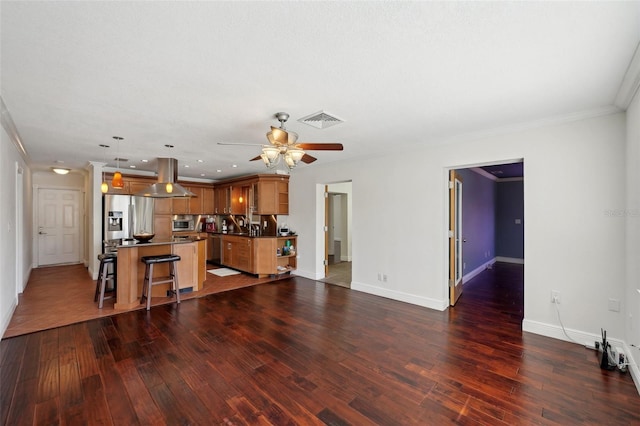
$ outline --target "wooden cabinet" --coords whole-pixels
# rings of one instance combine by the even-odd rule
[[[154,213],[157,215],[170,215],[172,212],[172,198],[156,198],[154,201]]]
[[[222,236],[221,264],[242,271],[262,276],[285,274],[297,269],[297,236],[266,238],[256,238],[228,235]]]
[[[172,219],[171,215],[162,215],[154,214],[154,228],[155,238],[161,239],[172,238]]]
[[[172,247],[172,252],[182,258],[176,264],[179,284],[179,288],[185,288],[192,287],[194,291],[199,290],[198,273],[198,245],[195,243],[183,244],[174,244]]]
[[[277,214],[286,215],[289,213],[288,204],[288,177],[270,176],[268,177],[260,177],[259,180],[251,185],[251,211],[257,214],[265,215],[270,214]]]
[[[172,214],[200,214],[204,213],[203,202],[204,188],[197,186],[189,186],[183,185],[186,189],[195,194],[193,197],[182,197],[172,198]]]
[[[251,273],[253,270],[253,239],[248,237],[235,236],[231,235],[226,235],[222,237],[222,243],[221,264],[232,268]]]
[[[254,214],[269,215],[274,214],[289,215],[288,176],[276,175],[254,175],[248,177],[236,179],[214,186],[215,200],[214,214],[230,214],[247,215]]]
[[[240,215],[248,215],[249,213],[248,207],[249,203],[249,199],[250,185],[236,185],[231,187],[231,214]]]
[[[214,188],[202,188],[203,192],[202,199],[202,214],[215,214]]]
[[[204,188],[200,187],[192,187],[194,186],[188,187],[188,191],[189,190],[196,195],[188,199],[189,201],[189,214],[202,214],[204,210],[203,209],[203,200]]]
[[[224,186],[218,186],[214,187],[214,214],[230,214],[230,195],[231,185],[226,185]]]

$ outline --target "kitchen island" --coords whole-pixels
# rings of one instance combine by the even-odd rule
[[[197,292],[201,289],[206,278],[206,239],[196,238],[189,238],[167,239],[155,238],[148,242],[126,241],[117,246],[117,299],[113,308],[122,310],[134,308],[140,304],[145,271],[145,266],[141,261],[141,257],[171,253],[180,256],[181,260],[176,265],[179,285],[179,289],[190,289]],[[151,296],[156,297],[166,297],[169,284],[153,285]],[[154,277],[166,277],[168,273],[168,264],[159,264],[154,269]]]

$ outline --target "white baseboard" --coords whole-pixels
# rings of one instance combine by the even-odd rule
[[[394,300],[412,304],[436,310],[443,311],[449,306],[447,301],[428,298],[382,288],[363,283],[352,281],[350,289]]]
[[[498,256],[496,258],[495,256],[495,261],[500,262],[511,263],[520,264],[524,264],[524,259],[522,258],[515,258]]]
[[[14,312],[17,306],[17,297],[13,300],[12,304],[2,316],[2,318],[0,318],[0,341],[7,329]]]
[[[470,280],[485,270],[491,265],[496,262],[495,258],[488,261],[476,268],[472,271],[468,273],[463,276],[463,282],[466,282]]]
[[[523,331],[529,332],[556,339],[574,343],[576,342],[581,345],[592,345],[597,341],[601,341],[601,336],[598,334],[586,332],[565,327],[566,332],[575,342],[566,337],[561,326],[553,324],[544,323],[525,319],[522,323]],[[624,346],[624,341],[614,338],[607,337],[607,340],[614,346]]]
[[[639,394],[640,394],[640,369],[638,366],[638,361],[640,358],[640,356],[635,355],[640,353],[637,347],[630,347],[625,343],[622,347],[627,357],[627,362],[633,365],[629,365],[629,371]]]

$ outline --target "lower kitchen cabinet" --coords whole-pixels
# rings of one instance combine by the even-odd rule
[[[226,235],[222,237],[221,264],[235,269],[247,272],[252,273],[253,269],[252,262],[253,258],[252,254],[253,238],[230,235]]]
[[[297,240],[296,236],[280,237],[262,237],[258,238],[229,235],[222,235],[221,264],[245,272],[261,276],[276,275],[283,274],[295,270],[297,266]]]

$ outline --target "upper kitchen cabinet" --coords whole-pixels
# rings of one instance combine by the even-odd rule
[[[255,213],[262,215],[270,214],[289,215],[288,188],[288,176],[271,175],[259,176],[259,181],[252,185],[252,189],[253,193],[251,198],[253,203],[252,208]]]
[[[211,215],[215,213],[214,191],[213,187],[203,188],[202,205],[203,209],[202,214],[206,214]]]
[[[249,199],[250,185],[247,183],[242,184],[238,183],[231,187],[231,214],[240,215],[249,215]]]
[[[229,214],[242,215],[246,214],[247,195],[244,195],[243,189],[239,182],[232,185],[226,185],[216,186],[214,189],[214,196],[215,200],[214,205],[214,214]]]
[[[230,192],[232,187],[229,185],[224,185],[220,186],[214,186],[214,214],[230,214],[231,198]]]
[[[254,175],[223,182],[214,186],[215,198],[215,214],[235,214],[239,215],[260,214],[276,214],[285,215],[289,214],[288,184],[290,176],[278,175]]]
[[[204,205],[204,188],[199,186],[191,186],[183,185],[186,189],[195,194],[194,196],[181,198],[182,197],[173,198],[172,201],[173,204],[172,209],[172,214],[201,214],[205,213],[203,205]]]

